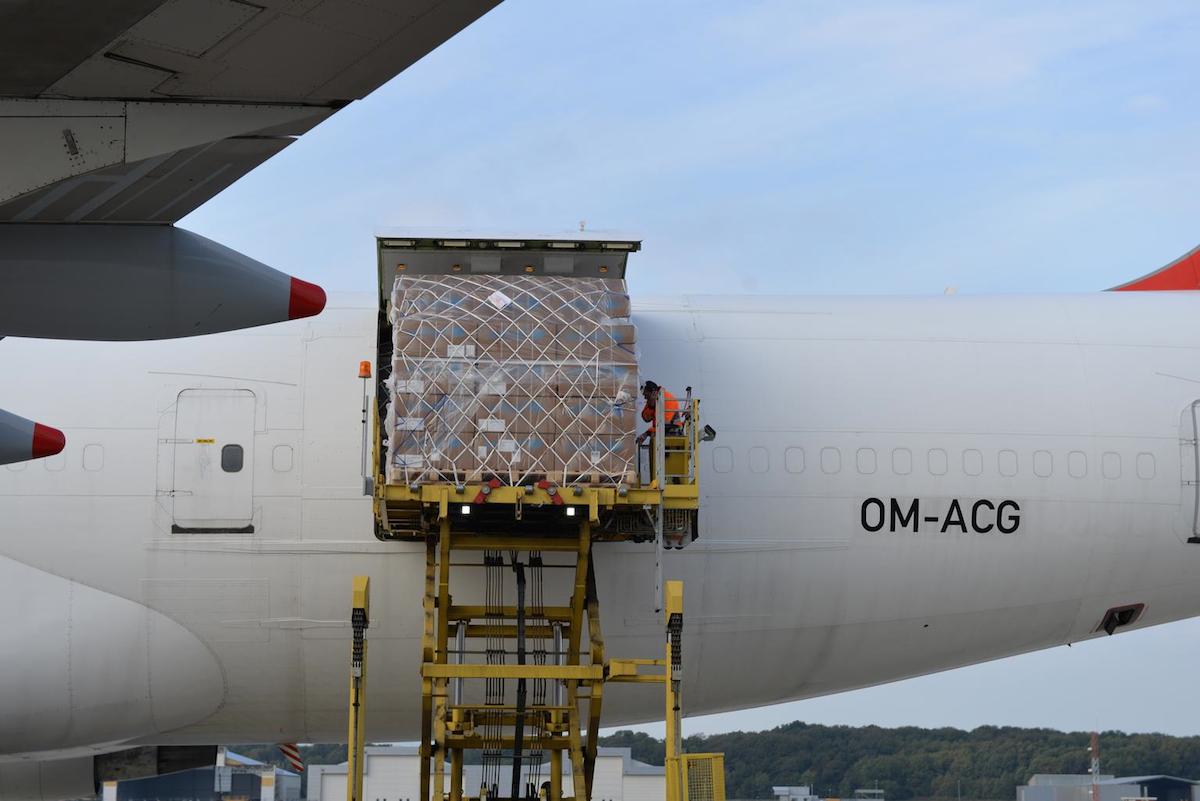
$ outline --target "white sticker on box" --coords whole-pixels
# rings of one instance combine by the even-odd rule
[[[518,442],[514,439],[502,439],[498,441],[497,448],[498,452],[511,453],[515,453],[518,448]]]
[[[396,429],[402,431],[420,431],[424,430],[424,418],[420,417],[403,417],[396,420]]]
[[[477,421],[478,430],[482,432],[503,433],[506,428],[504,420],[499,418],[482,418]]]
[[[490,303],[498,309],[502,310],[512,303],[512,299],[498,290],[491,293],[487,299]]]
[[[423,454],[397,454],[394,461],[395,467],[410,468],[424,468],[424,463]]]
[[[474,358],[476,354],[475,349],[475,345],[470,343],[465,343],[461,344],[447,344],[447,358]]]
[[[479,387],[478,393],[482,395],[505,395],[507,392],[507,383],[503,380],[496,378],[491,378],[483,381]]]
[[[424,394],[426,387],[426,382],[422,379],[410,379],[406,380],[396,380],[395,392],[408,392],[416,394]]]

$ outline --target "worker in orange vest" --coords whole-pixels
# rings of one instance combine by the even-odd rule
[[[661,394],[664,398],[664,421],[669,435],[676,432],[672,430],[682,426],[682,405],[673,393],[662,388],[652,380],[647,380],[642,387],[642,391],[645,403],[641,414],[643,421],[650,424],[650,428],[637,437],[637,441],[639,445],[648,437],[655,433],[656,419],[656,406]]]

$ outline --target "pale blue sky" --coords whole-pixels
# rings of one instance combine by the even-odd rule
[[[646,242],[629,269],[633,292],[885,293],[1091,291],[1143,275],[1200,243],[1200,81],[1195,80],[1200,11],[1193,2],[762,2],[510,0],[367,99],[347,108],[181,223],[278,268],[336,290],[371,289],[374,281],[373,232],[388,225],[555,230],[578,226],[637,231]],[[1200,624],[1194,621],[840,696],[691,721],[688,732],[759,728],[787,721],[975,726],[990,723],[1197,733],[1200,719],[1190,704],[1200,666]]]

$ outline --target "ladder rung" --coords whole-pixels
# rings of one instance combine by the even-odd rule
[[[421,675],[426,678],[503,679],[521,679],[604,680],[604,665],[522,665],[450,664],[424,663],[421,669]]]
[[[447,704],[447,710],[460,710],[466,713],[490,713],[498,711],[511,712],[516,711],[516,706],[511,704],[498,704],[494,705],[478,704],[474,705],[466,704]],[[572,708],[566,705],[527,705],[526,710],[527,714],[539,714],[545,712],[570,712]]]
[[[505,737],[497,739],[486,739],[480,736],[470,736],[446,735],[446,748],[478,749],[493,748],[499,743],[500,748],[506,748],[510,749],[515,745],[513,737]],[[567,750],[571,747],[567,736],[556,736],[538,739],[529,737],[523,739],[524,747],[528,749],[555,750]]]
[[[451,538],[451,550],[515,550],[566,551],[575,552],[579,550],[579,539],[575,537],[544,537],[466,534],[454,533]]]
[[[448,621],[460,621],[480,620],[486,618],[489,613],[487,607],[476,605],[452,605],[447,616]],[[567,606],[548,606],[543,609],[541,617],[551,621],[560,622],[570,622],[572,615],[572,609]],[[500,608],[497,612],[501,618],[514,621],[517,617],[517,608],[511,604]],[[529,612],[525,611],[525,616],[529,618]]]
[[[469,639],[482,639],[495,636],[513,639],[517,637],[517,626],[509,624],[498,626],[492,626],[482,623],[466,625],[465,637]],[[525,632],[526,639],[551,639],[553,635],[553,628],[549,626],[526,625]],[[533,617],[532,612],[526,617]],[[528,649],[532,651],[532,645]]]

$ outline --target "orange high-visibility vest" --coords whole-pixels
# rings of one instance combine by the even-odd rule
[[[664,412],[664,420],[667,425],[673,425],[677,423],[682,407],[678,399],[668,390],[660,387],[660,398],[665,399]],[[642,420],[650,424],[650,431],[654,431],[656,423],[655,419],[656,411],[654,404],[646,404],[642,411]]]

